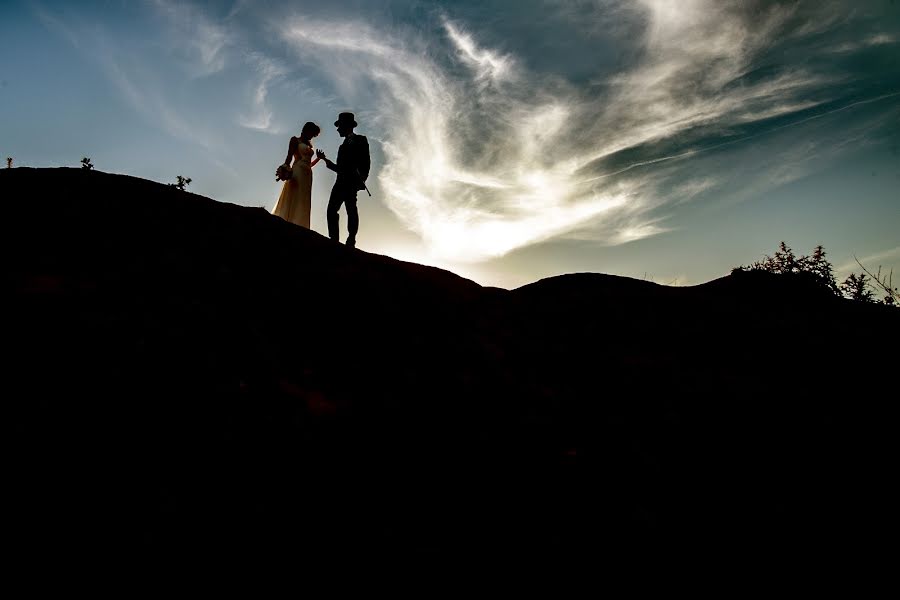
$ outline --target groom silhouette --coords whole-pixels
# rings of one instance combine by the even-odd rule
[[[338,120],[334,123],[339,135],[345,139],[338,151],[336,163],[328,159],[320,149],[316,154],[324,161],[329,169],[337,173],[326,211],[329,235],[332,240],[339,241],[339,209],[343,203],[346,207],[349,233],[346,244],[351,247],[355,247],[359,223],[357,204],[357,192],[366,188],[365,181],[370,171],[370,158],[367,138],[352,131],[358,125],[352,112],[339,113]]]

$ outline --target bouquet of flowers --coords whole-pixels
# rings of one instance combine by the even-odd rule
[[[276,170],[276,181],[287,181],[292,179],[292,171],[290,167],[285,164],[281,164]]]

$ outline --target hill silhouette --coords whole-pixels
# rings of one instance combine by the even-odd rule
[[[615,276],[585,273],[549,278],[512,291],[485,287],[445,271],[346,248],[258,209],[226,204],[142,179],[85,170],[22,168],[0,171],[8,296],[5,395],[11,434],[12,541],[27,554],[87,545],[185,555],[216,550],[279,549],[284,552],[375,553],[386,551],[611,555],[657,548],[703,547],[728,552],[846,551],[889,515],[888,393],[874,386],[897,367],[876,340],[898,338],[900,316],[887,307],[848,302],[792,278],[741,272],[699,286],[676,288]]]

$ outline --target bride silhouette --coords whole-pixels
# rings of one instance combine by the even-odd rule
[[[320,129],[315,123],[307,122],[303,127],[299,137],[291,137],[287,155],[284,163],[275,174],[280,179],[286,178],[280,196],[273,210],[273,214],[302,227],[310,228],[312,175],[312,167],[319,161],[318,157],[313,160],[314,150],[312,144],[312,139],[320,134]],[[293,165],[289,164],[293,158]]]

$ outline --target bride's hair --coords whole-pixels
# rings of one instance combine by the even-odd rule
[[[301,135],[306,134],[311,138],[317,136],[321,131],[318,125],[312,122],[306,122],[303,126],[301,131]]]

